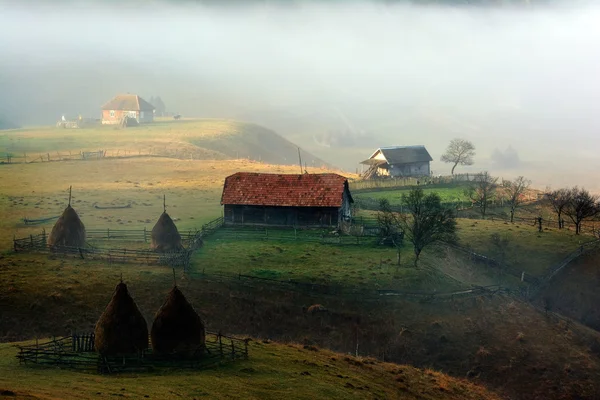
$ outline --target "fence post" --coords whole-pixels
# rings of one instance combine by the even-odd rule
[[[34,245],[33,240],[33,236],[31,235],[30,234],[30,240],[31,246],[33,249]]]
[[[110,230],[111,229],[107,228],[107,239],[110,239]]]
[[[47,242],[45,228],[43,228],[42,232],[43,244],[45,248],[47,244]]]
[[[147,243],[146,228],[144,225],[144,232],[143,230],[144,234],[144,242]]]

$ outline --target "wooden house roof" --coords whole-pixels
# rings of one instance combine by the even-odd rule
[[[102,110],[112,110],[135,111],[151,111],[156,108],[153,106],[138,95],[128,94],[124,95],[118,95],[108,102],[102,106]]]
[[[405,164],[421,162],[429,162],[433,160],[424,145],[416,145],[414,146],[404,146],[382,147],[378,149],[366,160],[361,162],[361,164],[372,165],[378,165],[387,163],[391,165],[396,164]],[[385,161],[380,159],[375,158],[380,152],[385,159]]]
[[[347,191],[350,201],[353,201],[349,192],[347,178],[340,175],[331,173],[315,174],[274,174],[239,172],[226,178],[222,195],[221,204],[236,205],[307,207],[342,207],[344,191]]]

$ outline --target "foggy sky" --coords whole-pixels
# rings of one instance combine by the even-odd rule
[[[126,6],[81,2],[51,4],[0,2],[0,115],[20,124],[53,124],[62,114],[100,117],[100,106],[118,93],[133,92],[145,97],[160,95],[169,110],[188,116],[236,118],[263,124],[334,164],[352,170],[378,146],[425,144],[435,160],[431,169],[446,174],[450,168],[438,161],[449,140],[458,136],[473,140],[479,152],[471,171],[486,168],[509,179],[516,171],[500,169],[492,160],[493,150],[511,147],[519,153],[521,174],[529,175],[537,186],[579,184],[599,191],[598,170],[600,86],[600,9],[589,2],[572,2],[546,6],[478,8],[397,5],[361,2],[324,4],[296,2],[292,7],[263,3],[224,7],[133,2]],[[337,152],[314,138],[325,132],[332,132],[351,144]]]

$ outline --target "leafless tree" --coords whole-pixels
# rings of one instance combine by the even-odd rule
[[[483,218],[485,218],[489,201],[493,200],[496,194],[496,184],[498,180],[498,177],[493,177],[486,171],[485,171],[475,176],[475,177],[466,193],[470,198],[475,206],[479,207]]]
[[[506,187],[508,198],[508,202],[510,207],[511,213],[511,217],[510,222],[512,223],[514,218],[514,214],[518,206],[524,201],[523,196],[525,192],[529,187],[531,183],[531,181],[522,176],[518,176],[514,181],[507,183]]]
[[[406,213],[400,215],[399,219],[400,225],[406,236],[413,245],[415,257],[414,264],[417,268],[420,255],[422,251],[425,247],[438,241],[454,241],[456,238],[456,223],[453,209],[442,207],[441,200],[437,193],[432,193],[425,195],[422,189],[417,188],[402,196],[402,202],[405,209]]]
[[[571,201],[571,197],[572,191],[566,188],[556,189],[558,190],[549,191],[546,195],[550,203],[554,210],[557,214],[558,220],[558,225],[559,229],[563,229],[563,224],[562,215],[565,208]]]
[[[453,175],[455,169],[457,165],[471,165],[474,163],[473,158],[475,155],[475,147],[470,141],[463,139],[457,138],[450,141],[445,153],[441,156],[441,161],[447,163],[453,163],[451,174]]]
[[[574,187],[570,191],[570,200],[562,211],[572,220],[576,227],[576,235],[580,234],[581,230],[581,223],[586,219],[594,217],[600,213],[600,206],[598,203],[599,198],[597,195],[593,195],[583,188]]]

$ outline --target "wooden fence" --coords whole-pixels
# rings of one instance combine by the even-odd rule
[[[248,358],[248,341],[216,333],[207,332],[204,350],[197,354],[187,357],[166,356],[154,354],[150,348],[141,354],[106,357],[95,352],[94,341],[94,334],[74,335],[58,338],[53,338],[40,343],[37,339],[35,344],[23,346],[16,346],[19,351],[16,357],[23,364],[34,364],[101,373],[118,373],[156,370],[158,368],[182,368],[203,369],[222,362]]]
[[[344,285],[329,285],[291,280],[279,280],[242,274],[196,272],[191,274],[200,279],[209,281],[254,288],[258,285],[262,285],[269,290],[285,292],[298,292],[310,295],[329,296],[340,298],[354,299],[359,298],[364,301],[399,300],[399,299],[423,303],[445,302],[476,297],[490,296],[509,293],[509,289],[497,285],[481,286],[473,286],[460,290],[448,292],[409,291],[390,289],[362,288]]]

